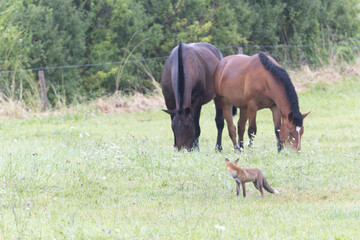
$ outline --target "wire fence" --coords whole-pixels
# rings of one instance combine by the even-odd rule
[[[27,69],[11,70],[0,71],[0,74],[14,73],[21,72],[39,71],[50,70],[65,69],[84,68],[94,67],[108,65],[120,65],[124,63],[126,61],[115,61],[113,62],[109,62],[97,63],[78,65],[73,65],[57,66],[49,67],[31,68]],[[158,60],[166,59],[168,56],[161,56],[163,57],[146,58],[133,60],[129,60],[126,62],[131,63],[144,62]]]
[[[342,42],[330,43],[332,42],[326,43],[313,43],[297,45],[286,44],[274,45],[266,45],[248,44],[230,45],[217,48],[221,51],[222,50],[236,49],[235,50],[239,48],[248,49],[250,48],[258,50],[267,49],[302,49],[316,47],[321,47],[337,45],[345,45],[349,43],[343,41]],[[23,69],[11,70],[0,70],[0,74],[5,74],[23,72],[40,71],[64,69],[76,69],[96,67],[108,65],[121,65],[125,63],[125,61],[115,61],[113,62],[91,63],[87,64],[75,65],[53,66]],[[145,58],[132,60],[128,60],[127,63],[136,63],[154,61],[162,60],[167,59],[168,56],[158,56],[160,57]],[[360,41],[359,39],[354,41]]]
[[[11,99],[20,102],[26,102],[27,107],[34,109],[41,109],[46,112],[47,107],[60,107],[76,101],[82,102],[99,97],[108,96],[118,91],[127,92],[135,91],[140,92],[147,92],[157,88],[157,83],[161,79],[161,75],[164,62],[169,56],[161,56],[135,59],[134,54],[131,59],[119,61],[91,63],[85,64],[54,66],[39,67],[22,69],[0,70],[0,99]],[[303,44],[260,45],[251,43],[235,45],[231,45],[216,47],[226,56],[241,53],[252,55],[261,51],[265,52],[273,57],[281,65],[285,68],[295,68],[306,64],[313,67],[326,65],[330,63],[340,63],[343,59],[347,64],[349,60],[357,58],[360,54],[360,39],[348,39],[337,42],[311,43]],[[125,72],[123,68],[127,68]]]

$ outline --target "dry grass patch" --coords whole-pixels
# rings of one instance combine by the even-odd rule
[[[338,82],[347,77],[360,77],[360,60],[355,65],[351,66],[346,65],[339,69],[335,66],[331,67],[331,66],[323,68],[316,70],[311,70],[308,65],[301,66],[300,70],[293,71],[289,71],[292,80],[295,87],[298,92],[302,92],[308,90],[313,85],[317,83],[322,82],[332,85],[333,83]]]
[[[97,110],[104,114],[124,112],[134,112],[143,111],[160,108],[164,106],[164,101],[162,95],[157,95],[147,96],[143,94],[139,93],[134,93],[130,95],[124,95],[120,93],[118,93],[106,98],[101,98],[96,100],[95,104]]]
[[[5,100],[4,100],[0,100],[0,118],[19,118],[17,119],[24,118],[28,118],[34,115],[27,111],[25,104],[21,101]]]
[[[146,95],[139,93],[125,94],[121,92],[117,92],[111,96],[97,99],[92,103],[89,104],[102,114],[108,114],[124,112],[132,112],[147,111],[153,109],[157,109],[166,107],[164,101],[159,84],[155,84],[155,92],[151,95]],[[341,81],[345,78],[356,77],[360,77],[360,58],[355,65],[339,67],[336,66],[313,70],[307,65],[303,66],[298,70],[288,70],[294,85],[298,92],[302,92],[308,90],[315,84],[322,82],[332,85],[333,83]],[[30,118],[35,116],[40,117],[65,113],[70,113],[78,110],[78,107],[74,106],[69,107],[64,105],[61,107],[44,112],[40,112],[40,103],[33,103],[31,108],[22,101],[11,100],[3,96],[0,99],[0,118]]]

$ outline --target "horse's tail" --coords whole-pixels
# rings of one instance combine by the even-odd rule
[[[179,105],[179,109],[182,109],[183,102],[184,88],[184,68],[182,55],[183,49],[183,45],[182,41],[179,42],[178,51],[178,87]]]
[[[265,53],[261,52],[259,52],[259,57],[261,62],[265,69],[272,73],[276,79],[278,79],[283,85],[284,86],[288,101],[289,101],[290,105],[290,107],[294,115],[293,122],[296,126],[302,126],[303,124],[303,118],[299,110],[298,99],[295,89],[288,74],[284,69],[279,66],[275,65],[266,55]]]

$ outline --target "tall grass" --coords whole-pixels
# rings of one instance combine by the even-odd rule
[[[277,155],[270,110],[263,110],[258,113],[258,131],[253,149],[246,148],[244,153],[234,152],[225,127],[223,139],[224,151],[220,153],[215,152],[216,129],[214,119],[215,110],[212,103],[205,106],[202,112],[201,121],[200,151],[187,152],[174,150],[169,117],[160,110],[135,113],[124,113],[104,116],[83,111],[75,113],[20,120],[11,119],[2,121],[0,128],[0,239],[227,239],[356,239],[360,234],[360,189],[359,184],[360,128],[357,124],[360,120],[359,78],[351,78],[332,85],[322,83],[299,95],[300,108],[302,112],[313,111],[304,121],[305,131],[302,140],[302,150],[300,154],[286,150]],[[237,197],[233,180],[225,170],[224,161],[225,156],[231,159],[240,158],[239,164],[244,167],[257,167],[262,170],[270,185],[279,191],[278,195],[265,194],[263,199],[253,185],[247,184],[247,198]]]

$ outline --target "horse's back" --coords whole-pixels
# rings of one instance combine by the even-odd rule
[[[218,65],[214,75],[214,88],[216,95],[227,98],[231,103],[240,108],[246,108],[249,101],[253,98],[261,96],[267,98],[268,92],[266,84],[266,78],[268,78],[269,74],[263,67],[257,54],[250,56],[238,54],[240,55],[233,55],[223,58]]]
[[[210,58],[209,60],[213,59],[217,59],[219,60],[223,58],[223,57],[220,51],[214,46],[208,43],[200,42],[198,43],[194,43],[186,44],[190,47],[194,47],[192,48],[204,57],[208,57]],[[204,59],[207,60],[207,58]]]
[[[212,75],[218,62],[222,58],[222,54],[217,48],[210,44],[206,43],[191,43],[182,45],[182,55],[184,67],[185,85],[184,99],[190,106],[195,94],[197,99],[203,104],[205,104],[215,97],[212,81]],[[176,46],[171,53],[164,65],[162,77],[162,89],[168,109],[175,109],[176,107],[177,90],[178,64],[178,46]]]

